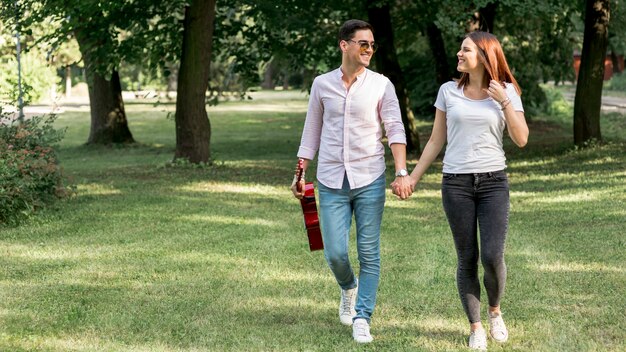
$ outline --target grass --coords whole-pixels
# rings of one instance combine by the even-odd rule
[[[216,164],[206,168],[164,167],[174,154],[174,122],[165,118],[171,106],[128,104],[129,125],[139,145],[122,148],[84,147],[90,122],[87,111],[63,113],[57,123],[68,128],[60,153],[65,170],[79,188],[75,198],[59,203],[17,228],[0,228],[0,351],[225,351],[230,350],[285,351],[310,350],[463,351],[468,327],[456,291],[454,277],[456,261],[451,236],[441,205],[439,190],[441,163],[434,164],[411,200],[401,202],[388,193],[383,229],[382,277],[372,329],[376,341],[369,346],[357,346],[351,339],[351,329],[340,325],[336,315],[339,292],[321,253],[308,251],[299,205],[288,192],[307,102],[299,95],[281,93],[246,102],[229,102],[209,109],[213,132],[211,145]],[[608,144],[581,150],[571,148],[571,128],[553,116],[534,120],[529,147],[518,151],[508,144],[512,210],[506,256],[509,275],[503,308],[512,337],[505,345],[489,344],[492,351],[625,351],[626,231],[626,160],[623,117],[607,119],[615,136]],[[424,143],[430,125],[421,123]],[[357,259],[352,242],[352,259]]]

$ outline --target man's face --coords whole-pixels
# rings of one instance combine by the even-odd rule
[[[374,53],[374,49],[372,48],[372,44],[374,44],[374,38],[373,33],[367,29],[365,30],[360,30],[356,31],[353,38],[345,42],[344,48],[345,48],[346,59],[351,63],[358,66],[368,67],[371,59]],[[367,45],[367,49],[365,49],[365,44],[367,43],[371,44]]]

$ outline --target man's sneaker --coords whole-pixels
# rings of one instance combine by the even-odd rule
[[[497,314],[493,314],[489,312],[488,317],[490,329],[490,334],[493,339],[498,342],[502,343],[508,341],[508,331],[503,320],[501,313]]]
[[[361,318],[354,319],[353,328],[353,337],[356,342],[361,343],[369,343],[373,341],[373,337],[371,336],[370,331],[369,323],[365,319]]]
[[[486,350],[487,348],[487,338],[485,330],[481,328],[471,332],[469,338],[469,348],[473,349],[482,350]]]
[[[355,308],[355,304],[357,295],[357,288],[345,290],[341,289],[341,299],[339,307],[339,317],[342,324],[349,326],[353,324],[353,318],[356,314]]]

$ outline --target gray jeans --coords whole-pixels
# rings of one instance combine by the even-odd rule
[[[480,283],[478,275],[478,261],[480,256],[484,271],[483,281],[490,306],[498,306],[504,291],[506,276],[506,268],[504,260],[504,249],[508,225],[509,207],[509,189],[507,176],[504,170],[486,173],[468,174],[443,174],[442,187],[442,196],[443,206],[452,232],[458,259],[457,274],[457,285],[462,304],[470,323],[480,322]],[[480,229],[480,238],[477,237]]]

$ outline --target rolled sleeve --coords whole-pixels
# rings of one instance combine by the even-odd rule
[[[406,134],[402,119],[399,103],[395,90],[395,86],[388,79],[383,96],[381,100],[380,110],[380,114],[385,130],[389,145],[398,143],[399,144],[407,144],[406,139]]]
[[[301,141],[297,155],[299,158],[303,158],[311,160],[315,157],[320,145],[320,140],[323,121],[323,106],[320,97],[317,79],[312,84],[307,113],[305,123],[303,129]]]

